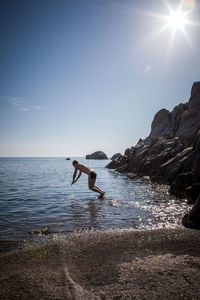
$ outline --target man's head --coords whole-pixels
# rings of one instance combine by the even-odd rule
[[[78,163],[78,161],[74,160],[72,163],[73,166],[75,167]]]

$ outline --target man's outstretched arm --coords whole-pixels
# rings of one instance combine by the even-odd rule
[[[79,175],[78,176],[74,181],[74,183],[79,179],[82,173],[83,172],[79,170]]]
[[[71,185],[75,183],[76,173],[77,175],[77,170],[76,168],[73,175],[73,179]]]

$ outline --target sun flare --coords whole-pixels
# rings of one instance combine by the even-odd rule
[[[172,11],[169,17],[168,16],[169,25],[175,29],[177,30],[178,29],[183,29],[185,24],[187,23],[187,20],[185,15],[180,11]]]
[[[200,21],[190,19],[191,15],[194,11],[195,4],[195,0],[180,0],[179,4],[175,9],[175,6],[172,6],[169,0],[163,0],[163,1],[167,8],[169,14],[161,14],[153,12],[145,12],[145,15],[152,17],[152,18],[161,20],[163,24],[155,31],[154,31],[146,37],[146,41],[151,41],[158,38],[162,34],[166,33],[169,37],[168,44],[166,50],[168,58],[169,57],[172,49],[176,41],[180,41],[181,34],[194,55],[197,50],[193,41],[187,29],[192,26],[199,27],[200,29]]]

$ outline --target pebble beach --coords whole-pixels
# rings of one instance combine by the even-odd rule
[[[200,256],[199,252],[200,242],[200,231],[181,228],[177,229],[133,230],[121,230],[88,232],[71,234],[67,239],[48,242],[39,245],[21,249],[2,254],[0,258],[1,269],[0,274],[0,299],[112,299],[200,299],[199,276],[200,272]]]

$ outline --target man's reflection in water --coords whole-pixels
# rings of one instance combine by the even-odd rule
[[[71,205],[71,217],[72,215],[71,221],[73,222],[73,226],[77,229],[84,229],[88,228],[89,229],[98,227],[98,222],[97,220],[98,216],[97,212],[100,210],[100,206],[99,208],[97,203],[97,206],[94,199],[91,199],[86,205],[88,206],[83,206],[79,204],[76,202]]]
[[[92,200],[88,203],[88,207],[90,215],[90,228],[93,228],[91,227],[96,228],[97,226],[97,214],[96,214],[98,210],[96,207],[95,202],[96,201]]]

